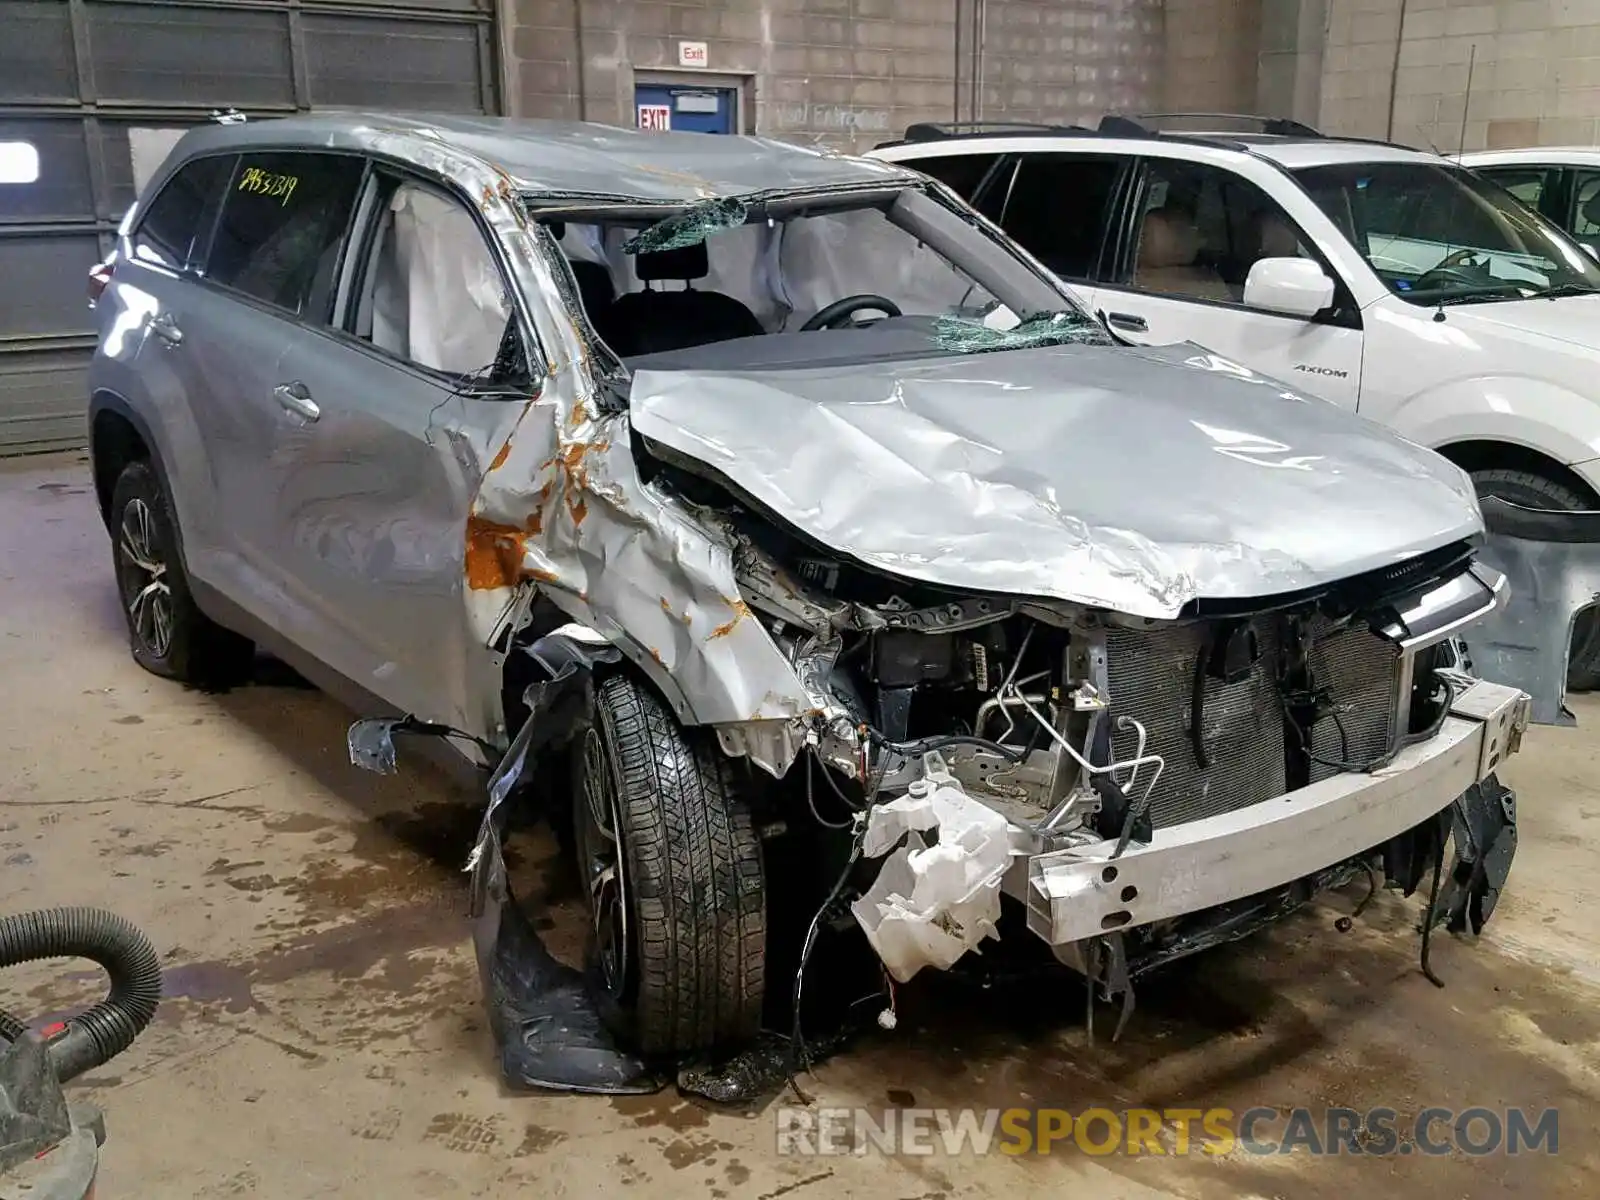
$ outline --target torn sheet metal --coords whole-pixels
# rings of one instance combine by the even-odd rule
[[[564,743],[590,710],[590,673],[595,666],[620,660],[620,655],[592,631],[569,625],[538,640],[527,650],[547,675],[528,687],[525,698],[530,715],[488,783],[489,800],[469,862],[474,944],[488,1019],[505,1079],[513,1087],[616,1094],[652,1092],[664,1085],[646,1064],[618,1046],[605,1024],[595,993],[582,973],[559,962],[549,953],[513,896],[504,864],[505,802],[544,749]]]
[[[1563,512],[1525,508],[1491,497],[1481,504],[1489,533],[1481,558],[1507,575],[1509,600],[1465,633],[1473,670],[1482,678],[1520,688],[1532,697],[1533,719],[1538,724],[1573,725],[1576,719],[1564,704],[1572,629],[1578,613],[1600,601],[1600,512]]]
[[[568,624],[538,639],[525,650],[547,676],[528,685],[523,698],[529,715],[490,776],[487,786],[488,802],[466,870],[472,874],[475,908],[488,895],[490,873],[500,858],[504,816],[500,809],[521,780],[526,767],[547,747],[562,745],[591,710],[590,679],[594,667],[619,662],[622,655],[594,630]]]
[[[894,980],[905,983],[925,967],[947,969],[985,939],[998,938],[1001,883],[1012,856],[1008,823],[999,813],[968,796],[935,753],[926,756],[923,778],[913,781],[904,797],[871,808],[862,844],[863,857],[880,857],[903,840],[908,843],[888,856],[871,886],[851,906],[851,911]]]
[[[423,721],[409,715],[398,718],[369,718],[352,723],[347,732],[347,748],[352,765],[379,774],[392,775],[397,773],[397,753],[394,739],[397,734],[442,737],[479,749],[492,758],[494,753],[493,747],[469,733],[444,724]]]
[[[1381,427],[1191,348],[1148,349],[1071,345],[984,356],[745,371],[640,369],[633,379],[630,411],[636,431],[714,470],[821,544],[900,576],[947,587],[1061,599],[1151,618],[1172,618],[1193,598],[1252,599],[1331,583],[1479,533],[1483,523],[1469,481],[1457,467]],[[1173,503],[1173,480],[1182,480],[1186,503]]]

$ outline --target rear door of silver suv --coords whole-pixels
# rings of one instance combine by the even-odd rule
[[[195,348],[195,334],[204,328],[208,296],[195,280],[217,215],[236,168],[237,155],[228,153],[189,159],[158,186],[136,215],[120,249],[110,285],[97,303],[101,344],[94,367],[94,387],[124,398],[149,429],[168,478],[169,498],[182,533],[184,558],[191,576],[228,591],[237,572],[207,459],[201,415],[214,384],[207,376],[217,365],[214,355]],[[224,363],[223,379],[232,379],[234,371]]]

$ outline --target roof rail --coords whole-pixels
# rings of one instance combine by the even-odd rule
[[[1168,132],[1179,133],[1232,133],[1257,132],[1265,135],[1320,139],[1324,136],[1318,129],[1292,119],[1251,114],[1201,112],[1142,113],[1131,117],[1108,118],[1127,125],[1129,134],[1132,126],[1138,126],[1147,134]],[[1220,129],[1164,129],[1159,126],[1169,122],[1184,122],[1196,120],[1224,122],[1230,123],[1229,127]]]
[[[952,121],[948,122],[918,122],[907,127],[903,140],[912,142],[937,140],[956,136],[1011,132],[1059,132],[1065,130],[1083,130],[1080,126],[1014,121]]]

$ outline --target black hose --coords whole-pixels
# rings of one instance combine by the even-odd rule
[[[157,952],[142,932],[116,914],[89,908],[58,908],[0,918],[0,969],[34,960],[53,958],[86,958],[103,967],[111,978],[108,998],[68,1021],[66,1031],[50,1040],[50,1057],[58,1079],[64,1082],[108,1061],[125,1050],[152,1020],[161,996],[162,975]],[[0,1038],[13,1042],[26,1031],[26,1025],[0,1009]]]

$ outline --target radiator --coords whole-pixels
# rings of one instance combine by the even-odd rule
[[[1399,713],[1400,653],[1398,647],[1372,633],[1364,626],[1331,633],[1312,625],[1313,647],[1307,658],[1318,688],[1326,688],[1334,706],[1333,713],[1322,717],[1311,730],[1313,759],[1310,778],[1315,782],[1340,773],[1339,761],[1363,766],[1389,751]]]
[[[1205,642],[1206,626],[1196,624],[1146,631],[1115,629],[1108,632],[1107,653],[1112,715],[1137,718],[1149,734],[1145,751],[1163,755],[1165,763],[1148,809],[1154,826],[1159,828],[1229,812],[1281,795],[1287,790],[1283,709],[1274,678],[1282,649],[1277,620],[1269,618],[1255,622],[1261,655],[1250,675],[1234,685],[1206,679],[1202,718],[1210,767],[1199,766],[1190,727],[1195,664]],[[1119,757],[1135,754],[1137,734],[1113,734],[1113,746]],[[1137,800],[1142,795],[1149,777],[1144,767],[1129,793]]]

